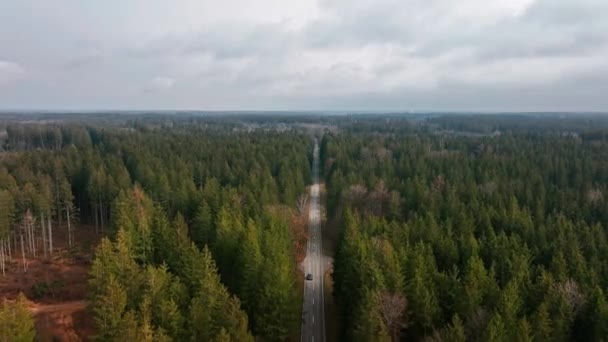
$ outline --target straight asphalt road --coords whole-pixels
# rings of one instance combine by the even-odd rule
[[[309,224],[309,237],[307,247],[307,253],[303,265],[305,276],[312,273],[312,280],[305,280],[304,288],[303,305],[301,339],[302,342],[325,342],[324,299],[323,288],[324,266],[323,268],[322,246],[321,225],[319,195],[319,147],[316,139],[313,155],[313,185],[311,186],[310,201]]]

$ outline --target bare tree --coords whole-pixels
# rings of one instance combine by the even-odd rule
[[[386,188],[385,184],[383,180],[379,180],[373,190],[369,195],[370,199],[368,203],[371,213],[378,216],[382,216],[384,209],[384,204],[389,197],[389,193]]]
[[[356,206],[359,206],[364,203],[367,195],[367,189],[364,185],[356,184],[351,186],[342,192],[342,196],[349,202]]]
[[[300,216],[306,213],[306,207],[308,206],[308,202],[309,198],[308,194],[302,194],[297,198],[296,203],[296,208],[298,212],[299,217]]]
[[[36,256],[35,245],[34,240],[35,242],[35,235],[34,231],[35,219],[30,210],[28,209],[24,214],[22,222],[22,231],[25,235],[25,241],[27,252],[31,254],[35,257]]]
[[[47,255],[47,236],[45,226],[44,214],[41,210],[40,214],[40,218],[41,232],[43,248],[43,254],[46,259]]]
[[[10,260],[10,240],[12,220],[14,209],[14,204],[12,195],[7,190],[0,190],[0,267],[4,276],[5,272],[6,262]]]
[[[382,292],[379,296],[378,306],[381,317],[390,334],[392,342],[398,342],[401,330],[407,326],[407,311],[407,299],[402,294],[394,293]]]
[[[63,177],[60,182],[59,188],[60,194],[59,200],[65,214],[67,223],[68,247],[72,247],[73,243],[73,233],[72,220],[74,212],[73,197],[70,184],[67,179],[68,178]]]
[[[32,248],[30,237],[32,233],[31,232],[32,227],[34,223],[34,219],[29,209],[24,214],[22,221],[20,232],[20,239],[22,259],[23,266],[24,272],[27,272],[27,264],[25,256],[27,252],[25,251],[26,247]],[[25,240],[23,239],[25,234]]]
[[[66,208],[65,206],[67,223],[68,241],[68,246],[71,247],[72,247],[73,241],[73,236],[71,223],[70,216],[71,211],[70,210],[71,206],[70,205],[66,203]]]
[[[578,313],[585,303],[585,298],[576,281],[569,279],[564,282],[561,282],[554,285],[554,289],[559,293],[562,298],[569,306],[574,314]]]
[[[52,228],[51,217],[49,214],[47,217],[48,238],[49,248],[49,254],[52,255],[53,253],[53,237]]]
[[[588,191],[586,195],[587,199],[587,201],[592,204],[595,204],[603,200],[603,195],[602,191],[598,188],[594,188],[589,190]]]
[[[0,239],[0,266],[2,273],[3,277],[5,274],[5,246],[4,239]]]

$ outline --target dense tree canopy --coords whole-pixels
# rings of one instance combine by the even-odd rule
[[[13,118],[0,124],[0,272],[14,254],[27,270],[26,256],[49,256],[55,254],[54,237],[60,233],[72,248],[79,229],[89,229],[102,236],[91,269],[91,301],[99,340],[220,341],[287,340],[294,337],[300,325],[301,300],[296,285],[296,250],[307,238],[295,235],[291,222],[305,210],[305,186],[310,180],[311,136],[304,132],[322,132],[321,157],[327,200],[327,217],[340,233],[334,264],[334,292],[341,314],[342,339],[357,341],[419,340],[440,341],[523,341],[600,340],[608,335],[608,235],[608,120],[600,116],[579,117],[536,116],[394,115],[208,117],[189,115],[98,115],[87,121],[66,114],[61,120],[40,114],[29,121]],[[23,315],[23,326],[11,325],[29,341],[33,336],[21,302],[15,306],[3,306],[0,315]]]
[[[45,252],[53,253],[52,239],[53,231],[59,229],[72,245],[76,220],[91,224],[98,233],[106,236],[98,248],[91,272],[91,297],[100,340],[163,340],[248,341],[255,336],[264,340],[284,340],[293,336],[299,325],[300,296],[295,286],[296,276],[295,238],[289,225],[299,195],[303,193],[310,177],[309,155],[312,146],[310,137],[293,131],[233,131],[227,123],[220,130],[210,129],[206,124],[184,125],[179,127],[155,126],[146,121],[121,127],[72,124],[50,125],[10,124],[0,172],[0,239],[3,256],[8,254],[3,247],[14,237],[22,238],[23,255],[35,254],[41,241]]]
[[[501,134],[489,130],[488,134],[427,134],[427,126],[413,131],[412,124],[391,125],[393,131],[379,134],[372,126],[345,134],[326,135],[321,143],[327,186],[329,214],[343,227],[335,262],[335,293],[342,307],[345,337],[357,341],[386,339],[391,327],[381,320],[382,296],[402,296],[407,304],[401,315],[401,336],[415,339],[462,340],[599,340],[605,337],[607,325],[605,294],[608,287],[607,244],[608,210],[608,140],[601,134],[565,134],[555,130],[534,130],[529,126],[521,130],[504,118],[492,122],[492,129],[510,124],[512,131]],[[434,121],[453,129],[454,121],[465,127],[475,127],[475,119],[461,118],[457,120]]]

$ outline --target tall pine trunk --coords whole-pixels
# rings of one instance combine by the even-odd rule
[[[3,238],[0,242],[0,266],[2,273],[3,277],[5,274],[5,247],[4,240]]]
[[[47,218],[47,221],[48,225],[47,225],[49,237],[49,252],[51,256],[53,252],[53,239],[52,228],[51,217],[50,214]]]
[[[72,247],[72,234],[70,218],[70,210],[69,206],[66,206],[66,218],[67,222],[68,240],[68,246],[71,247]]]
[[[29,222],[30,236],[30,240],[31,250],[34,257],[36,257],[36,247],[35,238],[34,221],[33,217],[29,216],[32,218]]]
[[[94,216],[95,228],[95,232],[97,236],[99,233],[99,221],[98,212],[100,212],[100,209],[97,207],[99,206],[94,206],[93,209]]]
[[[47,256],[47,242],[45,224],[44,215],[41,211],[40,216],[41,231],[43,248],[44,257],[46,258]]]
[[[21,232],[20,237],[22,257],[23,267],[24,272],[27,272],[27,266],[25,256],[25,250],[24,241],[23,232]]]
[[[103,235],[105,233],[104,222],[105,221],[104,218],[105,213],[104,206],[101,200],[101,196],[99,196],[99,204],[100,212],[101,230]]]
[[[22,236],[25,232],[25,243],[26,253],[31,253],[31,248],[29,236],[29,232],[28,223],[26,217],[24,217],[24,218],[21,229],[22,229],[21,232]],[[23,240],[22,243],[23,245]]]
[[[55,179],[55,183],[56,205],[56,215],[60,226],[62,223],[61,204],[59,196],[59,186],[58,181],[59,180]]]

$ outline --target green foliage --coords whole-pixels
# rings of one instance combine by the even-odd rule
[[[60,280],[55,280],[51,282],[37,282],[31,287],[30,291],[32,299],[37,300],[47,296],[55,297],[65,286],[64,282]]]
[[[601,262],[608,253],[606,202],[608,143],[602,135],[588,140],[538,129],[532,133],[525,128],[505,135],[427,134],[422,128],[412,135],[411,126],[397,122],[391,128],[374,126],[371,119],[354,124],[340,134],[324,136],[321,146],[327,192],[328,213],[342,228],[334,264],[334,292],[342,310],[343,337],[352,340],[367,338],[365,332],[375,329],[361,324],[373,322],[374,303],[369,300],[367,292],[385,287],[398,289],[409,301],[408,328],[401,333],[409,339],[420,339],[437,334],[444,339],[455,333],[455,340],[474,340],[598,340],[604,332],[596,322],[602,321],[608,270]]]
[[[124,193],[122,202],[130,205],[137,210],[137,222],[130,219],[131,213],[126,210],[116,211],[117,232],[115,242],[103,239],[96,253],[91,272],[91,284],[94,294],[93,306],[101,340],[121,340],[126,336],[140,340],[182,340],[191,338],[195,340],[213,340],[224,330],[235,340],[250,340],[247,315],[241,310],[239,300],[230,295],[220,280],[215,263],[208,249],[199,251],[189,239],[184,219],[178,215],[174,223],[170,225],[162,209],[151,204],[141,189],[136,188],[128,193]],[[150,253],[140,253],[142,234],[149,240]]]
[[[15,302],[9,303],[5,298],[0,308],[0,341],[29,342],[34,341],[36,334],[34,328],[34,321],[27,307],[27,301],[24,295],[20,294]]]
[[[343,339],[376,340],[395,338],[383,319],[381,293],[395,293],[408,300],[407,327],[397,328],[397,338],[418,340],[436,333],[449,340],[557,340],[600,340],[608,334],[607,292],[608,220],[608,142],[604,130],[608,121],[601,118],[439,116],[413,122],[401,116],[315,118],[335,124],[340,134],[326,133],[321,140],[322,173],[325,177],[328,218],[342,227],[334,263],[334,292],[342,314]],[[111,340],[252,340],[284,340],[292,337],[299,324],[293,241],[288,225],[271,212],[292,206],[310,178],[310,137],[297,131],[252,130],[249,119],[222,120],[199,117],[132,117],[116,119],[120,124],[96,121],[85,123],[7,124],[7,150],[0,171],[0,239],[11,239],[18,231],[17,219],[28,210],[37,218],[42,215],[63,225],[68,213],[87,223],[94,223],[112,239],[102,239],[91,269],[92,303],[101,325],[114,326],[115,331],[100,331]],[[271,127],[279,119],[257,118],[256,125]],[[41,284],[32,291],[46,292]]]
[[[113,275],[110,275],[103,288],[99,289],[99,293],[94,297],[94,306],[93,310],[95,318],[98,334],[95,338],[101,341],[117,341],[122,334],[123,324],[123,316],[127,306],[127,292]]]
[[[449,342],[465,342],[466,340],[465,330],[462,321],[456,313],[453,318],[451,324],[447,328],[445,335],[445,340]]]

